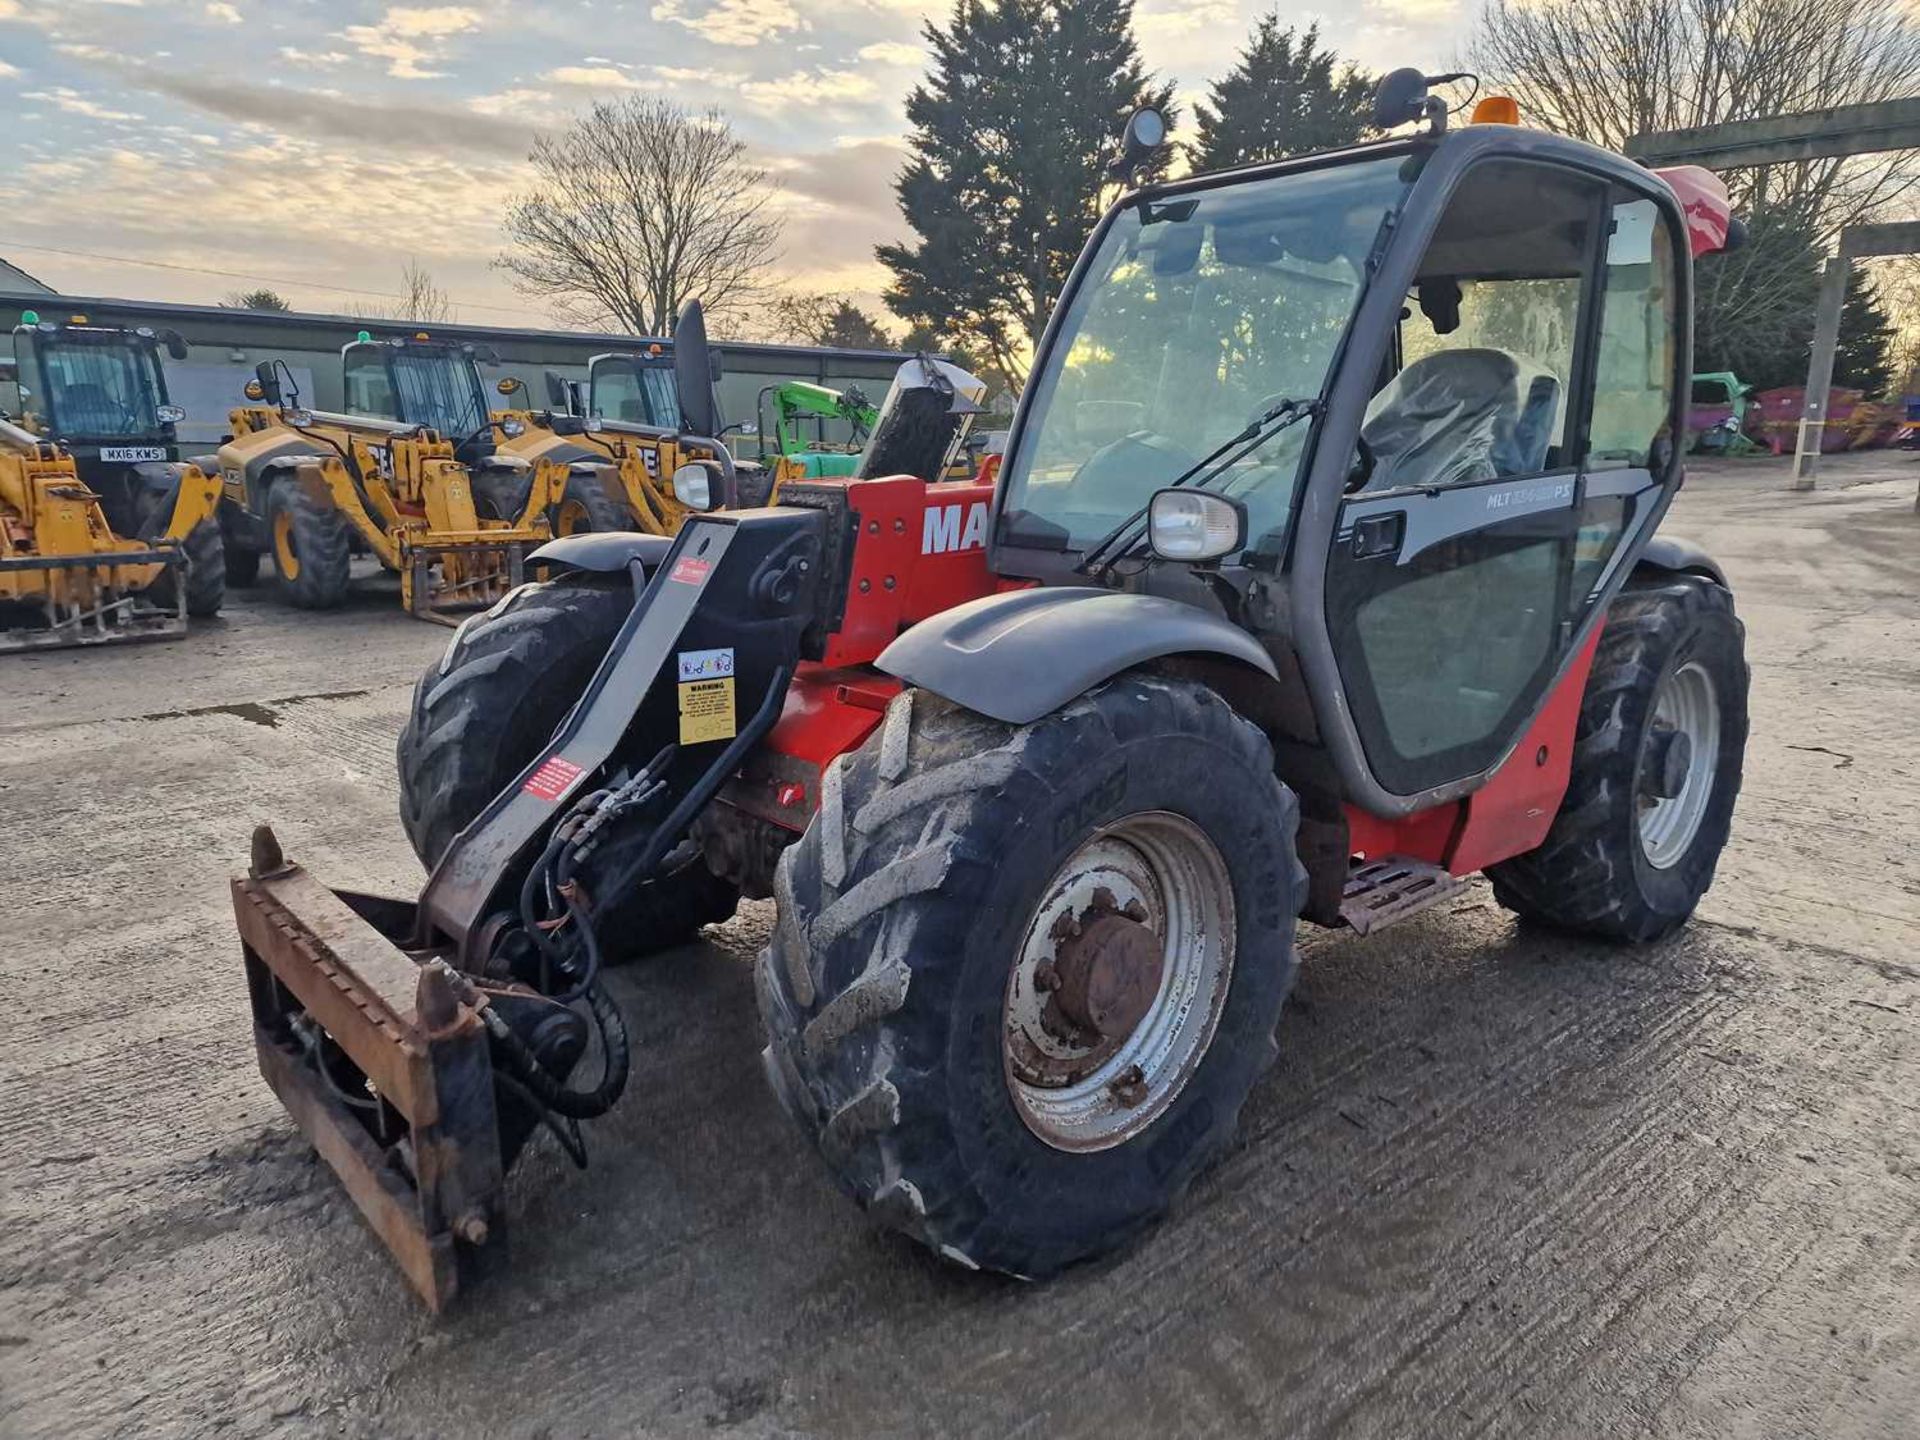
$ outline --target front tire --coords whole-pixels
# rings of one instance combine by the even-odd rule
[[[191,618],[207,618],[218,614],[224,602],[228,567],[223,532],[217,519],[208,519],[195,526],[180,542],[186,559],[185,612]],[[177,604],[177,571],[169,568],[147,588],[148,599],[165,610],[174,610]],[[140,531],[150,540],[164,534],[170,519],[172,505],[160,504],[150,512]]]
[[[1744,632],[1727,589],[1705,578],[1686,576],[1625,589],[1613,602],[1583,696],[1568,790],[1548,836],[1535,850],[1488,868],[1497,902],[1525,919],[1557,928],[1634,943],[1660,939],[1686,922],[1709,887],[1727,839],[1741,779],[1748,723],[1749,670],[1744,655]]]
[[[403,827],[423,866],[432,871],[456,837],[541,751],[585,689],[634,602],[626,577],[568,576],[516,589],[493,609],[469,621],[453,637],[443,660],[422,674],[397,749]],[[619,897],[601,897],[596,904],[597,929],[611,962],[690,941],[702,926],[732,917],[739,893],[695,856],[680,868]],[[596,892],[590,873],[586,878],[588,893]]]
[[[559,537],[581,534],[632,530],[637,528],[623,496],[611,492],[618,485],[617,472],[611,467],[605,467],[611,474],[611,482],[597,469],[590,473],[570,475],[563,496],[554,506],[550,516],[552,533]]]
[[[1204,686],[1131,673],[1030,726],[1010,726],[912,690],[894,701],[879,735],[831,768],[819,814],[777,869],[778,925],[756,968],[771,1081],[844,1188],[880,1220],[957,1262],[1036,1278],[1119,1245],[1161,1216],[1228,1142],[1247,1094],[1277,1053],[1273,1032],[1294,973],[1293,929],[1305,886],[1295,851],[1297,800],[1277,782],[1267,739]],[[1069,972],[1068,944],[1093,936],[1096,922],[1118,936],[1113,967]],[[1123,1012],[1133,984],[1147,1011],[1089,1020],[1090,996],[1103,989]],[[1196,887],[1147,881],[1159,849],[1168,876],[1190,869]],[[1125,967],[1149,955],[1144,983]]]
[[[350,579],[351,525],[332,502],[323,481],[297,475],[275,480],[268,493],[267,518],[281,590],[291,605],[306,609],[336,609],[346,599]]]

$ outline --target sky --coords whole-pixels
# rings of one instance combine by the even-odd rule
[[[391,305],[409,260],[426,269],[470,324],[549,324],[548,304],[519,294],[496,267],[503,201],[526,180],[525,153],[534,132],[562,127],[594,98],[660,93],[695,109],[718,104],[777,183],[785,230],[773,278],[789,290],[849,292],[876,310],[884,276],[871,251],[902,233],[891,185],[903,161],[904,99],[927,68],[922,26],[948,9],[898,0],[492,0],[400,5],[343,0],[0,0],[0,255],[64,293],[207,303],[264,283],[303,309],[343,314]],[[1458,51],[1470,0],[1357,0],[1320,9],[1280,4],[1283,21],[1319,24],[1340,54],[1373,68],[1444,64]],[[1273,0],[1138,0],[1135,24],[1145,63],[1188,103],[1231,65],[1252,22]]]

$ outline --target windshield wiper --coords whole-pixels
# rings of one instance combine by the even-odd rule
[[[1301,419],[1318,414],[1322,408],[1320,400],[1285,397],[1253,419],[1246,427],[1158,489],[1205,484]],[[1073,568],[1075,573],[1096,576],[1128,555],[1138,543],[1138,532],[1149,514],[1150,502],[1142,505],[1092,545]]]

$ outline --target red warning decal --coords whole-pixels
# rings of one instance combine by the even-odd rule
[[[522,787],[524,792],[550,803],[558,800],[584,771],[581,767],[555,754],[544,761]]]
[[[712,562],[689,555],[679,559],[670,572],[669,579],[675,583],[698,584],[703,583],[711,571]]]

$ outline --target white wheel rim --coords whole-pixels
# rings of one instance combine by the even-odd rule
[[[1049,881],[1026,929],[1005,995],[1002,1035],[1003,1068],[1016,1109],[1030,1131],[1055,1149],[1084,1153],[1113,1147],[1144,1131],[1169,1107],[1189,1082],[1210,1047],[1229,990],[1236,942],[1231,878],[1219,850],[1199,827],[1182,816],[1156,811],[1131,815],[1098,830],[1079,846]],[[1134,918],[1158,940],[1162,974],[1150,1008],[1125,1037],[1089,1047],[1063,1042],[1042,1024],[1051,997],[1036,978],[1059,952],[1058,929],[1067,919],[1091,913],[1102,890],[1115,908],[1137,907]],[[1071,1073],[1083,1058],[1092,1066],[1082,1074]],[[1038,1074],[1041,1067],[1061,1067],[1068,1073]]]
[[[1690,748],[1687,770],[1675,796],[1662,798],[1648,792],[1647,758],[1643,753],[1638,822],[1642,850],[1649,864],[1656,869],[1669,869],[1686,854],[1700,827],[1712,796],[1719,751],[1720,717],[1717,696],[1711,677],[1698,661],[1685,663],[1665,679],[1657,693],[1648,739],[1666,729],[1685,736]]]

